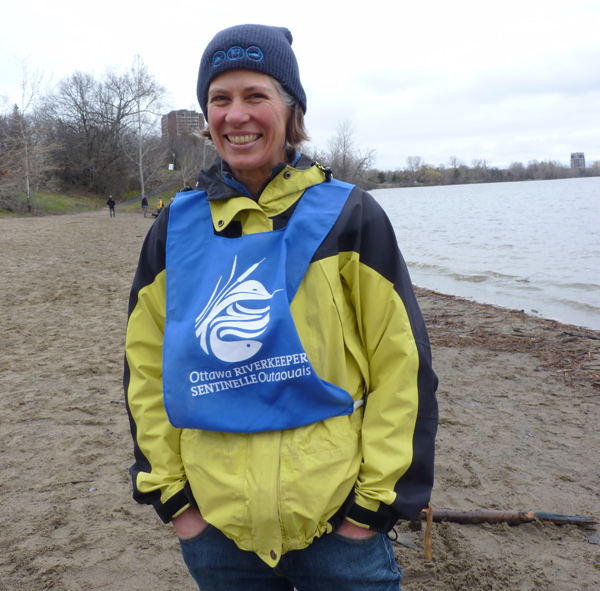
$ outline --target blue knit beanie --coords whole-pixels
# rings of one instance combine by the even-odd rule
[[[207,117],[208,90],[212,80],[222,73],[232,69],[249,69],[270,75],[281,83],[285,90],[298,100],[303,112],[306,112],[306,96],[300,80],[298,64],[291,46],[293,38],[291,33],[287,28],[261,25],[248,24],[235,26],[217,33],[205,49],[200,64],[197,91],[198,100],[205,117]]]

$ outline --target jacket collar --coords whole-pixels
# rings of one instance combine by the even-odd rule
[[[202,171],[197,189],[207,192],[207,199],[210,203],[212,220],[216,232],[230,232],[230,224],[235,220],[243,224],[245,234],[273,230],[274,220],[286,215],[297,202],[307,188],[325,182],[327,175],[323,168],[306,157],[300,157],[296,166],[284,163],[274,168],[268,181],[257,199],[250,197],[242,186],[232,176],[233,182],[227,177],[221,159],[217,160],[210,168]]]
[[[235,197],[244,196],[253,199],[245,188],[233,175],[228,165],[222,158],[218,157],[209,168],[205,168],[200,172],[196,188],[205,191],[209,201],[213,201]],[[256,200],[259,200],[266,187],[284,170],[289,167],[299,170],[307,170],[316,164],[313,160],[302,154],[296,152],[294,164],[280,163],[271,170],[270,177],[262,188]]]

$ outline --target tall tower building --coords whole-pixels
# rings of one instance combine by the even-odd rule
[[[204,118],[202,114],[192,111],[181,109],[182,110],[172,111],[166,115],[163,115],[161,120],[162,130],[162,137],[169,139],[186,134],[190,134],[203,128],[204,126]]]
[[[584,169],[585,169],[585,160],[584,153],[582,152],[574,152],[576,153],[571,153],[571,168]]]

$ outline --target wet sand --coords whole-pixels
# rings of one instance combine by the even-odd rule
[[[152,219],[136,214],[122,214],[117,207],[117,218],[109,219],[108,211],[60,216],[0,219],[0,245],[5,259],[0,274],[2,346],[0,350],[0,591],[86,590],[135,591],[191,591],[195,588],[184,566],[172,528],[162,524],[152,509],[133,502],[127,470],[133,458],[121,383],[127,301],[140,247]],[[434,508],[542,511],[600,516],[600,333],[423,290],[417,293],[430,330],[435,368],[439,376],[440,427],[438,436],[436,482],[432,502]],[[424,559],[424,531],[395,548],[404,572],[403,588],[407,591],[490,590],[590,591],[600,589],[600,547],[597,530],[537,522],[520,526],[433,524],[432,561]],[[398,528],[403,536],[408,528],[403,523]]]

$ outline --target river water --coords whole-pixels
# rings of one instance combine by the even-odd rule
[[[412,281],[417,286],[500,306],[567,323],[600,330],[600,177],[540,181],[386,189],[371,191],[373,197],[384,207],[394,226],[399,244],[410,270]]]

